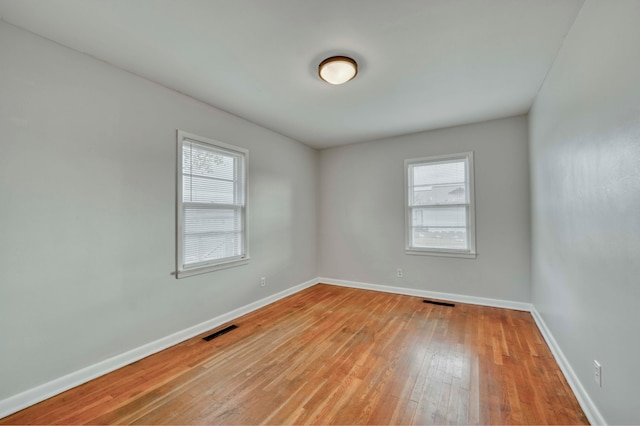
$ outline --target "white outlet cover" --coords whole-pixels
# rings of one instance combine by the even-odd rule
[[[602,387],[602,379],[601,375],[602,371],[602,368],[598,361],[594,360],[594,380],[598,386]]]

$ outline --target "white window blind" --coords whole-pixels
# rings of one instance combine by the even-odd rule
[[[181,161],[179,165],[178,240],[178,273],[199,268],[224,265],[246,259],[246,173],[245,166],[247,151],[241,148],[235,147],[185,133],[179,131],[179,153]]]
[[[406,160],[407,204],[407,251],[428,254],[433,253],[475,255],[475,242],[473,192],[472,153]]]

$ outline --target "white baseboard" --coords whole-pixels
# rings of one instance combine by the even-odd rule
[[[531,304],[522,302],[504,300],[463,295],[457,294],[445,293],[423,290],[382,285],[351,281],[323,277],[319,277],[317,282],[341,286],[377,291],[420,297],[434,299],[446,300],[455,302],[464,303],[526,311],[531,311]]]
[[[0,419],[44,400],[132,363],[203,333],[290,295],[301,291],[318,283],[317,279],[313,279],[224,314],[139,347],[63,376],[0,401]]]
[[[591,425],[606,425],[607,423],[591,399],[578,378],[567,359],[564,355],[557,342],[551,333],[543,319],[535,307],[536,306],[532,306],[531,313],[539,329],[551,351],[556,361],[560,367],[568,383],[575,395],[580,405],[588,419]]]

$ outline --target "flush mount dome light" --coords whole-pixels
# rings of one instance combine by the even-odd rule
[[[343,56],[335,56],[326,59],[320,63],[318,71],[320,78],[328,83],[336,85],[345,83],[356,77],[358,70],[357,63],[351,58]]]

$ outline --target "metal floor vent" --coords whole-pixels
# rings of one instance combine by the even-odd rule
[[[454,307],[455,307],[455,304],[446,302],[442,302],[430,300],[423,300],[423,303],[427,303],[441,306]]]
[[[237,328],[239,328],[235,325],[231,325],[210,335],[203,338],[203,340],[208,341],[209,341],[229,332]]]

